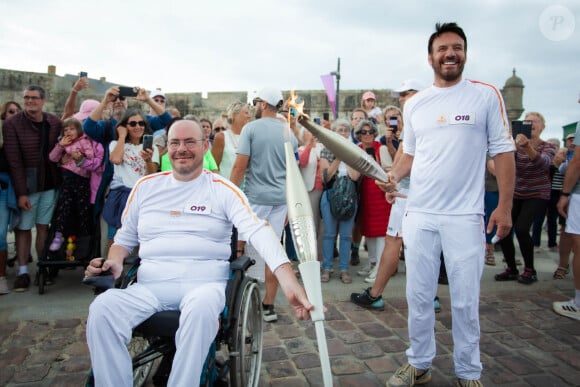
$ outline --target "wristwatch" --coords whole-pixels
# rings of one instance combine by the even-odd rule
[[[562,190],[561,195],[561,196],[565,196],[568,197],[572,194],[571,193],[563,192]]]

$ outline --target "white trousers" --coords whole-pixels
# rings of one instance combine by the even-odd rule
[[[457,377],[464,379],[473,380],[480,378],[482,367],[480,360],[479,342],[480,338],[479,307],[480,282],[483,270],[485,247],[484,218],[480,215],[444,215],[420,213],[407,211],[403,221],[405,253],[407,272],[406,292],[408,307],[408,325],[410,345],[406,353],[410,364],[419,369],[430,369],[436,350],[434,327],[435,319],[433,300],[436,295],[440,261],[440,252],[443,251],[449,283],[452,313],[452,332],[454,344],[454,364]]]
[[[225,282],[187,284],[163,283],[151,285],[136,284],[124,289],[111,289],[98,296],[90,306],[87,324],[87,339],[96,386],[133,386],[132,360],[126,347],[131,338],[132,329],[156,312],[166,310],[181,310],[179,325],[175,338],[176,352],[167,386],[191,386],[199,384],[202,368],[210,347],[216,336],[219,326],[219,315],[225,306]]]
[[[260,219],[266,220],[270,225],[280,241],[284,228],[287,212],[287,205],[281,205],[272,206],[264,205],[259,205],[250,203],[252,209]],[[265,261],[250,243],[247,243],[245,247],[245,254],[255,260],[256,263],[249,268],[247,272],[247,275],[258,280],[260,282],[265,282]]]

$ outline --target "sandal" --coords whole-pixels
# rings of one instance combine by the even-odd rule
[[[329,282],[330,278],[330,270],[323,269],[321,276],[321,282],[325,283]]]
[[[352,283],[352,279],[347,271],[344,271],[340,273],[340,278],[343,284],[348,284]]]
[[[493,251],[487,251],[485,257],[485,264],[490,266],[494,266],[496,265],[494,253]]]
[[[565,279],[566,276],[569,272],[569,266],[564,267],[562,266],[558,266],[558,267],[556,270],[553,275],[553,279]]]

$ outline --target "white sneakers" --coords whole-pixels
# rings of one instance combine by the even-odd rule
[[[378,272],[379,265],[378,263],[374,265],[372,269],[364,280],[367,283],[373,284],[374,283]]]
[[[580,320],[580,309],[576,306],[574,298],[573,300],[561,302],[553,302],[553,310],[557,313],[563,316],[571,318],[576,320]]]

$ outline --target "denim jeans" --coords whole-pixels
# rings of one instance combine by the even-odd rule
[[[323,241],[323,269],[330,270],[333,268],[333,255],[335,243],[335,239],[338,225],[339,241],[339,271],[348,271],[349,267],[352,227],[353,229],[355,214],[350,219],[343,221],[339,221],[331,214],[329,202],[327,198],[327,193],[325,190],[322,195],[320,204],[321,208],[322,218],[324,226]]]

